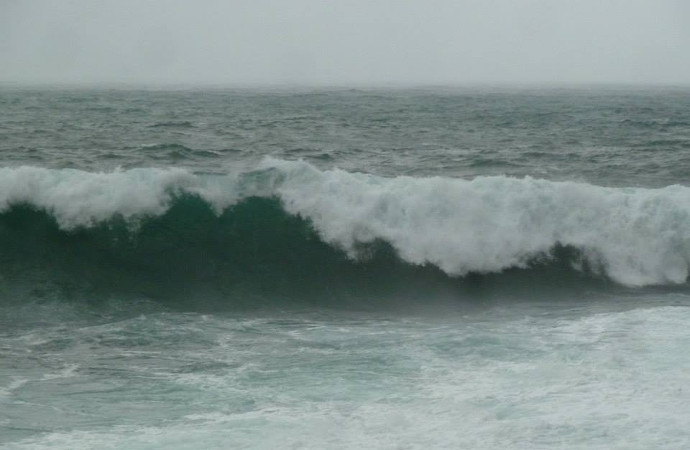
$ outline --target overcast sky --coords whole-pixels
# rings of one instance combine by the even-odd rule
[[[278,85],[497,84],[647,83],[662,84],[690,84],[690,0],[233,0],[60,0],[0,0],[0,83],[88,83]]]

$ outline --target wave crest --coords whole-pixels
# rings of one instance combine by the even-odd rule
[[[354,260],[362,256],[362,246],[380,241],[387,243],[403,262],[412,265],[435,265],[450,276],[499,272],[512,268],[526,268],[536,259],[549,260],[554,258],[554,248],[574,248],[579,256],[571,261],[574,267],[588,267],[627,287],[686,283],[690,264],[690,188],[673,185],[662,189],[609,188],[574,182],[555,182],[530,178],[484,177],[468,180],[446,178],[380,177],[337,170],[320,170],[304,162],[267,159],[253,170],[220,176],[197,175],[181,169],[139,169],[108,173],[90,173],[73,170],[54,170],[26,167],[0,169],[0,211],[7,211],[16,205],[26,205],[50,213],[62,230],[86,229],[119,217],[133,227],[143,219],[164,215],[179,196],[196,196],[218,214],[249,198],[276,198],[288,214],[307,220],[324,242],[341,249]]]

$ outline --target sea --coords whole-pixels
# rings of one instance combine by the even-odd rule
[[[690,440],[690,88],[640,86],[365,88],[89,88],[0,86],[0,448],[9,450],[72,449],[689,449]]]

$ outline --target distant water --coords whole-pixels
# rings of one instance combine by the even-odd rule
[[[609,449],[690,448],[690,392],[687,387],[690,357],[690,89],[467,90],[205,90],[157,91],[0,89],[0,449],[20,449],[433,448],[518,449],[530,448]]]

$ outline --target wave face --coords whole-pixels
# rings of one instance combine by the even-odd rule
[[[0,228],[2,287],[17,296],[47,293],[128,291],[147,296],[188,296],[202,292],[245,298],[315,294],[331,296],[413,292],[429,294],[430,290],[453,295],[484,285],[530,286],[535,284],[579,284],[583,279],[632,287],[686,284],[690,254],[690,188],[675,185],[661,189],[607,188],[580,183],[484,176],[471,181],[446,178],[379,177],[336,170],[322,171],[306,163],[266,159],[254,170],[219,176],[198,175],[181,169],[137,169],[107,173],[25,167],[0,169]]]

